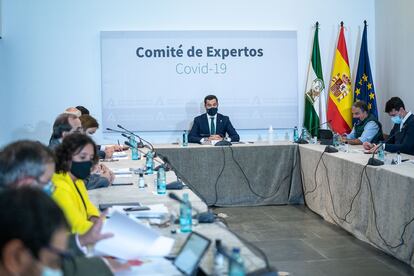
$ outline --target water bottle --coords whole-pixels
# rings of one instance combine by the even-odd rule
[[[138,184],[139,182],[139,187],[140,189],[145,188],[145,183],[143,173],[139,173],[139,179]]]
[[[396,164],[401,164],[402,162],[401,156],[400,152],[397,152],[397,157]]]
[[[180,224],[180,231],[184,233],[191,232],[192,230],[192,211],[191,202],[190,204],[188,193],[184,193],[183,196],[183,203],[181,203],[180,208],[180,220],[179,218]]]
[[[241,259],[240,248],[234,247],[236,248],[233,248],[231,256],[233,257],[234,261],[230,261],[229,264],[229,268],[228,275],[231,276],[243,276],[246,274],[242,258]]]
[[[213,275],[216,276],[221,276],[225,275],[224,262],[224,256],[219,252],[218,248],[222,246],[221,244],[221,240],[220,239],[216,239],[215,241],[215,245],[216,247],[214,253],[214,260]]]
[[[149,174],[153,174],[153,156],[152,151],[150,151],[147,153],[146,162],[146,173]]]
[[[129,142],[131,145],[132,146],[131,151],[131,159],[134,160],[139,160],[140,158],[140,154],[137,148],[137,143],[133,136],[131,136],[129,140]]]
[[[298,141],[299,137],[298,129],[297,126],[295,126],[293,132],[293,141],[296,142]]]
[[[186,130],[184,130],[183,134],[182,145],[183,147],[187,147],[188,145],[188,131]]]
[[[166,174],[165,170],[163,166],[162,166],[158,169],[157,178],[157,194],[166,194]]]
[[[301,136],[302,140],[306,140],[307,142],[307,131],[305,127],[303,127],[301,132]]]
[[[381,144],[378,149],[378,154],[377,152],[378,156],[378,159],[384,162],[385,160],[385,155],[383,147],[383,144]]]
[[[340,144],[340,135],[337,133],[335,133],[333,137],[333,145],[334,147],[338,147]]]
[[[274,140],[274,130],[272,126],[273,125],[270,125],[268,131],[268,142],[269,144],[273,144]]]

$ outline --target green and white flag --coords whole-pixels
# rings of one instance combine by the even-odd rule
[[[309,66],[305,96],[304,126],[313,137],[318,135],[319,125],[325,123],[326,123],[326,101],[325,87],[323,77],[321,60],[320,55],[319,43],[318,34],[319,24],[320,23],[316,22],[316,26],[310,65]],[[324,124],[319,128],[326,128],[326,124]]]

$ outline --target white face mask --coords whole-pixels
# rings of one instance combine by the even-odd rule
[[[41,276],[63,276],[63,271],[60,269],[53,269],[47,266],[44,266],[42,267]]]

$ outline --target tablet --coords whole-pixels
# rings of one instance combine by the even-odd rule
[[[188,237],[186,241],[183,246],[182,246],[178,255],[175,259],[173,263],[176,267],[179,270],[185,275],[195,275],[197,271],[199,263],[206,252],[211,242],[209,239],[193,231]]]

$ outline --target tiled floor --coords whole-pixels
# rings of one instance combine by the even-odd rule
[[[310,276],[326,276],[360,275],[369,276],[414,275],[414,269],[408,265],[388,255],[365,243],[358,240],[340,228],[325,221],[304,206],[291,206],[242,207],[222,208],[215,208],[215,213],[224,213],[228,215],[227,222],[230,228],[257,246],[265,252],[271,265],[282,271],[288,271],[292,275],[299,276],[303,275]]]

